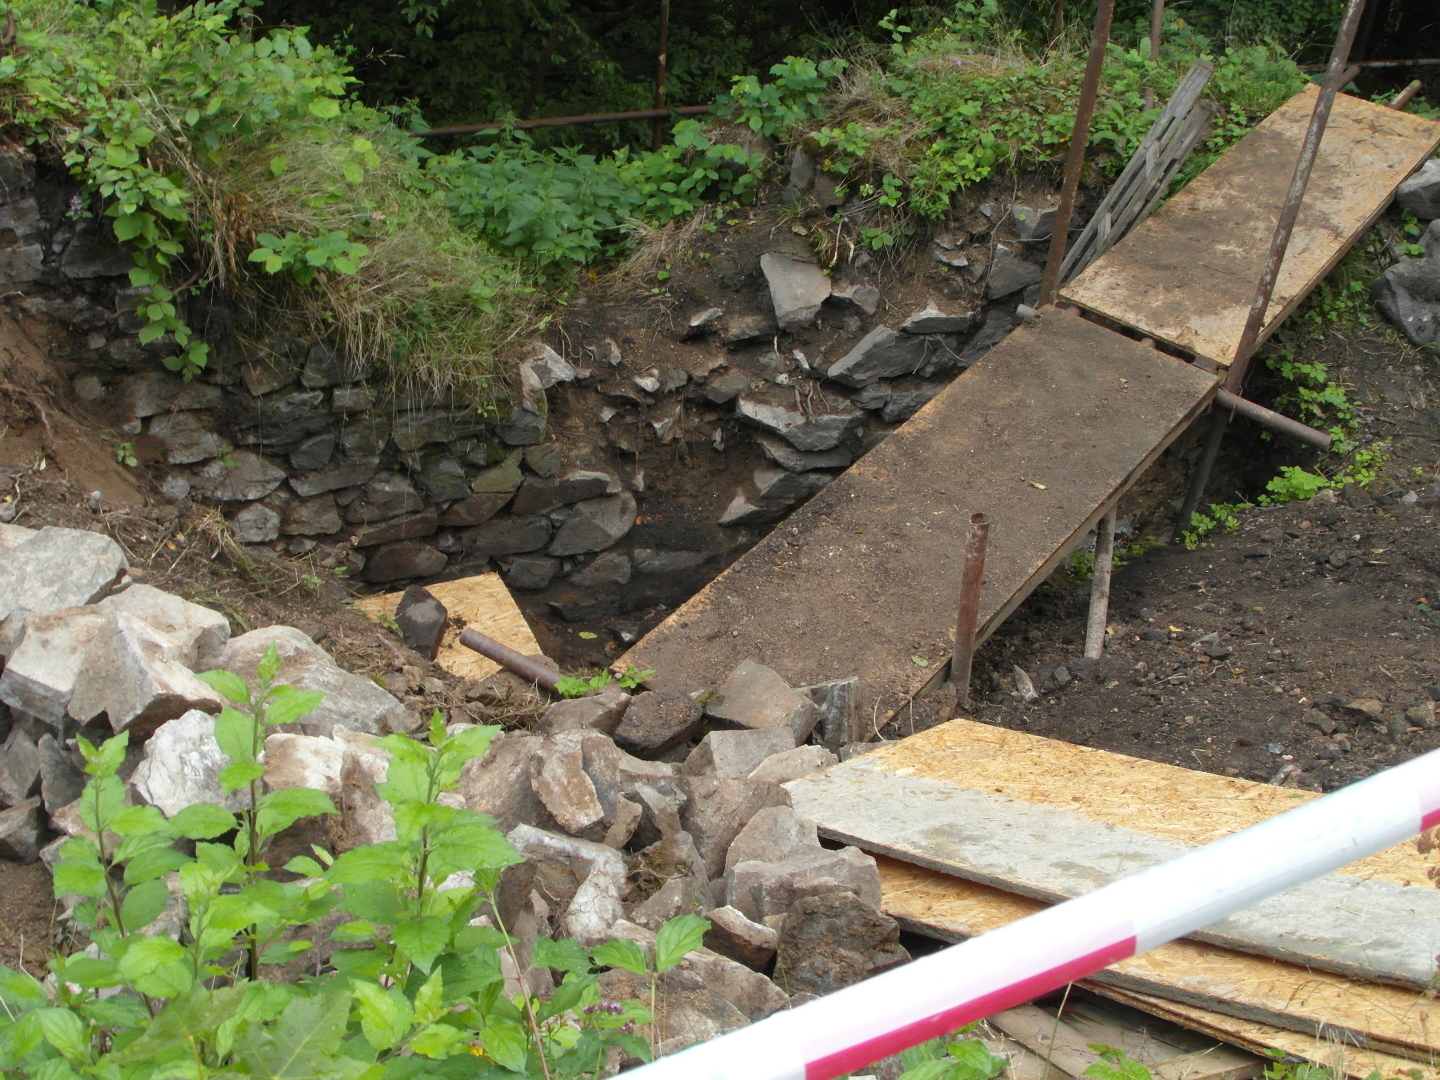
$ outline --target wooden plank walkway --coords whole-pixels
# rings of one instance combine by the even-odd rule
[[[771,666],[794,687],[859,676],[858,703],[865,714],[885,717],[918,691],[947,660],[952,644],[964,539],[970,513],[985,511],[993,517],[981,610],[981,639],[1051,573],[1129,485],[1207,405],[1214,390],[1213,376],[1068,313],[1054,309],[1006,338],[902,427],[843,474],[617,661],[656,671],[650,686],[691,692],[712,686],[747,657]]]
[[[956,720],[788,785],[794,805],[831,838],[1021,895],[1051,901],[1074,897],[1289,809],[1311,795],[1119,755],[965,720]],[[1407,843],[1355,864],[1350,872],[1325,875],[1217,921],[1192,936],[1199,940],[1341,973],[1424,989],[1433,983],[1440,944],[1440,892],[1424,886],[1431,863]]]
[[[1147,335],[1224,366],[1232,362],[1319,88],[1310,85],[1256,127],[1159,210],[1061,291],[1062,298]],[[1268,311],[1262,341],[1288,316],[1388,206],[1396,188],[1440,143],[1440,124],[1343,94],[1337,98]]]

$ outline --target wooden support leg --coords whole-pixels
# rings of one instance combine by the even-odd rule
[[[1084,655],[1088,659],[1099,660],[1103,653],[1108,616],[1116,518],[1116,510],[1113,506],[1097,525],[1092,586]]]

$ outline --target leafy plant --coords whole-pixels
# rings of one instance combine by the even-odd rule
[[[642,670],[632,666],[627,666],[626,671],[617,679],[619,687],[629,690],[633,690],[639,687],[657,673],[651,669]]]
[[[1092,1043],[1087,1046],[1102,1059],[1084,1069],[1083,1075],[1094,1080],[1151,1080],[1152,1075],[1146,1067],[1133,1059],[1123,1050],[1102,1044]]]
[[[992,1054],[983,1042],[977,1039],[955,1040],[951,1037],[933,1040],[901,1052],[901,1064],[904,1071],[898,1080],[991,1080],[1002,1072],[1009,1063],[1005,1058]],[[963,1034],[971,1030],[967,1028],[957,1034]]]
[[[728,96],[721,104],[732,107],[738,121],[765,135],[783,134],[800,123],[825,112],[823,100],[833,81],[843,73],[848,65],[844,59],[836,58],[816,62],[804,57],[791,56],[770,68],[769,73],[775,78],[763,84],[756,75],[735,76]]]
[[[614,679],[610,671],[601,669],[587,679],[576,676],[561,676],[557,681],[556,691],[563,698],[570,699],[583,697],[593,691],[599,691],[609,685]]]
[[[1187,550],[1194,550],[1214,531],[1230,532],[1239,527],[1240,521],[1238,514],[1247,504],[1216,503],[1208,505],[1208,513],[1193,511],[1191,517],[1190,528],[1182,531],[1181,540]]]
[[[267,273],[278,274],[288,270],[297,283],[304,285],[311,284],[319,273],[326,271],[353,276],[358,273],[361,262],[370,252],[365,245],[352,242],[344,231],[339,230],[308,239],[294,232],[287,232],[283,238],[265,232],[256,237],[259,246],[249,256],[249,261],[262,264]]]

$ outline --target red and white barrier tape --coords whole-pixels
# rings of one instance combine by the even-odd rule
[[[1440,823],[1440,753],[1439,749],[1152,868],[802,1006],[670,1056],[625,1075],[636,1080],[829,1080],[1075,981],[1116,962],[1189,933],[1260,900],[1393,845]]]

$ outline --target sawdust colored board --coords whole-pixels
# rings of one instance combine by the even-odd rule
[[[1063,289],[1062,297],[1153,337],[1224,365],[1232,363],[1318,92],[1311,84],[1253,129],[1165,205]],[[1262,339],[1284,320],[1388,206],[1398,185],[1440,144],[1440,124],[1343,94],[1336,101],[1267,313]]]
[[[887,716],[926,683],[951,652],[965,533],[971,513],[983,510],[993,518],[980,615],[982,639],[1062,561],[1123,490],[1205,408],[1214,390],[1213,376],[1065,312],[1053,310],[1007,337],[925,407],[652,631],[616,663],[655,670],[652,687],[691,692],[715,685],[747,657],[773,667],[794,687],[859,676],[859,707],[866,716]]]
[[[1274,1047],[1329,1064],[1330,1058],[1315,1055],[1348,1052],[1359,1076],[1368,1076],[1377,1058],[1430,1062],[1440,1050],[1440,1006],[1423,992],[1348,979],[1344,976],[1182,939],[1114,964],[1081,984],[1166,1018],[1150,1000],[1183,1015],[1173,1018],[1191,1027],[1190,1014],[1208,1018],[1206,1031],[1247,1048]],[[908,930],[948,941],[964,941],[1040,911],[1043,903],[884,856],[879,857],[883,910]],[[1247,1032],[1246,1040],[1231,1038],[1231,1031]],[[1396,1071],[1385,1065],[1384,1076],[1394,1076]]]
[[[959,719],[787,785],[794,805],[830,837],[1044,901],[1064,900],[1170,859],[1252,821],[1294,806],[1297,793],[1274,788],[1283,803],[1256,793],[1267,786],[1181,769]],[[1386,871],[1376,873],[1377,863],[1360,864],[1359,873],[1327,874],[1223,918],[1191,935],[1201,940],[1342,973],[1422,988],[1433,982],[1440,945],[1440,893],[1426,881],[1427,862],[1411,843],[1390,849]]]
[[[449,673],[460,678],[483,679],[500,670],[500,665],[458,643],[459,632],[465,628],[472,628],[525,655],[538,655],[542,651],[524,617],[499,575],[492,573],[431,584],[425,588],[446,607],[450,620],[443,635],[436,662]],[[355,607],[373,619],[393,616],[403,593],[395,592],[364,597],[355,600]]]

